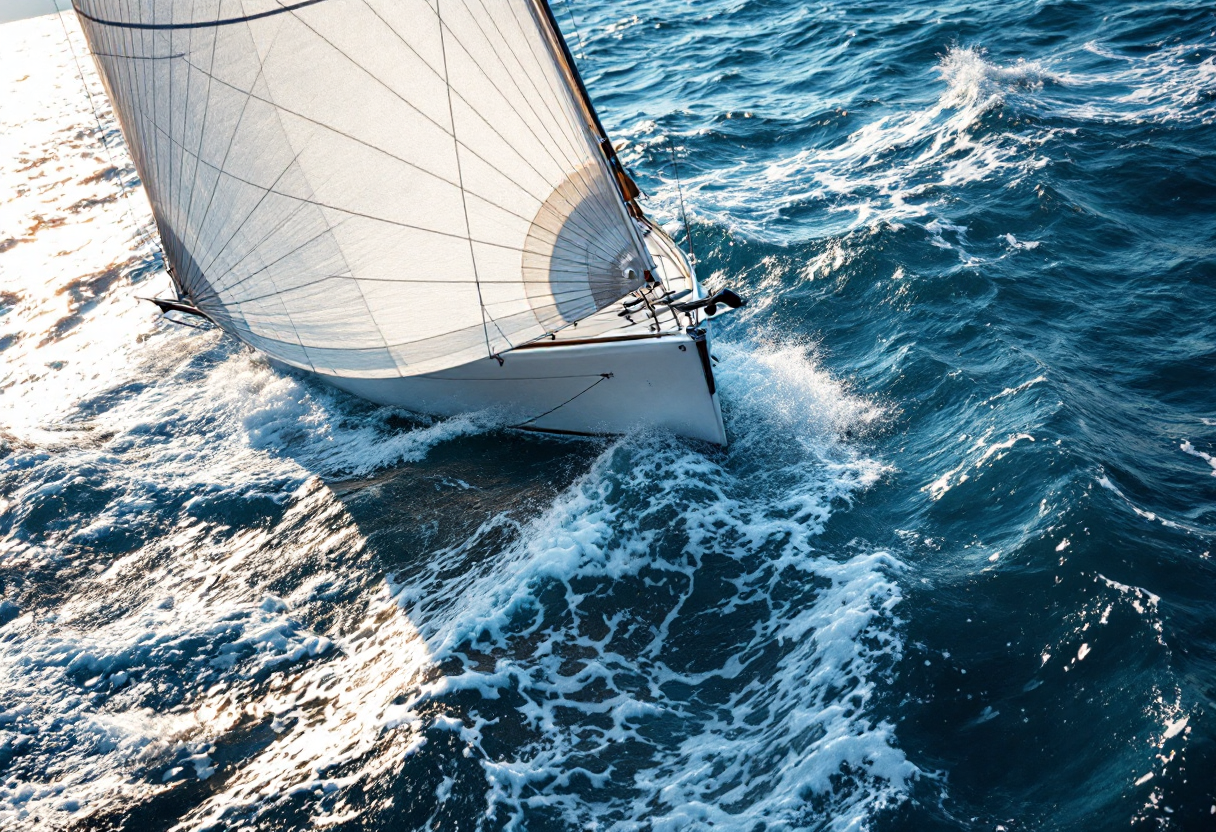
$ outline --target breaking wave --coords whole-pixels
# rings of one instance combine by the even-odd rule
[[[894,744],[893,729],[869,710],[876,686],[900,658],[898,560],[882,551],[819,551],[814,543],[834,509],[876,481],[884,469],[841,442],[842,430],[877,418],[873,407],[849,397],[796,346],[757,348],[721,344],[719,373],[732,397],[734,446],[724,458],[714,458],[663,439],[628,438],[610,447],[581,479],[534,521],[495,516],[466,541],[393,578],[395,597],[423,633],[437,661],[454,669],[419,693],[419,700],[444,706],[431,730],[456,731],[466,756],[479,760],[489,789],[487,815],[511,829],[557,820],[572,826],[752,829],[756,823],[859,829],[880,808],[896,803],[918,771]]]

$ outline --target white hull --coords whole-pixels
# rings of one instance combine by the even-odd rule
[[[414,376],[379,378],[356,378],[315,373],[320,380],[368,400],[428,415],[445,416],[489,410],[514,428],[580,435],[615,435],[650,428],[725,446],[727,442],[713,376],[707,334],[699,311],[677,315],[661,305],[650,312],[634,293],[546,339],[517,347],[497,357],[481,358],[453,368]],[[659,228],[651,228],[646,237],[663,291],[703,295],[686,257]]]
[[[713,382],[707,340],[700,343],[684,332],[667,332],[654,336],[603,338],[582,342],[545,342],[505,354],[502,363],[491,357],[438,373],[412,377],[381,379],[357,379],[317,376],[328,383],[373,402],[439,416],[486,410],[500,414],[514,428],[584,435],[622,434],[647,427],[722,445],[727,444],[722,417]]]

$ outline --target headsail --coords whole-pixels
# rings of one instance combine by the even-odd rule
[[[650,261],[622,197],[615,160],[605,156],[600,128],[579,88],[542,0],[74,0],[147,192],[179,287],[216,323],[277,359],[316,372],[352,377],[387,377],[432,372],[507,350],[591,314],[640,285]]]

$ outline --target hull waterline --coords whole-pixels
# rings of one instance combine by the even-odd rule
[[[651,428],[720,445],[727,443],[706,336],[675,332],[656,335],[593,339],[581,342],[544,342],[508,353],[503,359],[485,358],[439,373],[404,378],[354,379],[314,374],[324,382],[371,401],[439,417],[488,410],[514,428],[576,435],[613,435]]]

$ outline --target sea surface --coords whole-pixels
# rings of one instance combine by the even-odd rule
[[[659,218],[696,253],[704,281],[746,294],[750,306],[712,323],[730,445],[726,452],[661,434],[585,442],[510,433],[483,414],[435,421],[367,404],[271,366],[220,333],[170,324],[140,299],[168,289],[145,198],[71,13],[0,25],[0,829],[31,829],[834,830],[1216,830],[1216,67],[1216,12],[1210,2],[1077,0],[794,2],[787,0],[554,0],[600,112]]]

